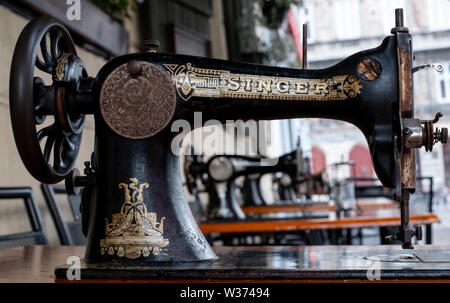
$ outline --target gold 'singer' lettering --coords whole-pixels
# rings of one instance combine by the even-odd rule
[[[183,100],[187,101],[193,96],[197,97],[220,98],[231,98],[254,99],[277,100],[318,101],[344,100],[355,97],[361,93],[362,86],[359,80],[353,75],[340,75],[319,79],[314,79],[283,77],[275,77],[246,74],[239,74],[224,70],[218,70],[193,67],[189,62],[185,65],[169,64],[164,64],[164,66],[170,73],[178,94]]]

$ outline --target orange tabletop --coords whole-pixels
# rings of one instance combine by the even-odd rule
[[[327,202],[310,202],[303,204],[294,204],[274,205],[256,206],[252,206],[242,207],[243,212],[246,214],[259,214],[275,212],[302,212],[335,211],[337,210],[337,205],[331,205]],[[358,198],[358,209],[365,211],[365,210],[382,209],[387,209],[398,208],[398,203],[392,200],[385,198]]]
[[[361,215],[342,218],[333,218],[333,217],[313,219],[299,219],[277,220],[249,221],[220,222],[200,224],[200,229],[204,234],[217,233],[242,233],[265,232],[277,232],[302,230],[333,229],[359,228],[372,227],[400,226],[400,215],[398,209],[384,209],[382,210],[374,210],[365,212]],[[439,218],[434,214],[430,213],[423,213],[419,214],[411,214],[409,223],[417,225],[426,225],[440,222]]]

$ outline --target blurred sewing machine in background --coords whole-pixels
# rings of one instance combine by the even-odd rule
[[[207,214],[208,220],[223,219],[246,219],[241,207],[245,207],[269,205],[261,188],[261,178],[266,175],[271,174],[275,185],[279,182],[277,191],[285,196],[282,202],[279,198],[269,204],[295,204],[306,203],[311,200],[311,196],[318,193],[326,193],[328,188],[325,171],[312,176],[309,163],[311,159],[302,157],[302,149],[297,149],[278,158],[253,157],[234,155],[214,155],[204,162],[203,157],[198,155],[186,155],[184,159],[184,173],[188,191],[199,201],[198,193],[207,191]],[[280,181],[275,177],[275,173],[283,173]]]

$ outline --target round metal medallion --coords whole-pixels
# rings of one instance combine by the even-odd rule
[[[139,74],[135,74],[131,75],[127,67],[127,63],[119,66],[107,77],[102,87],[100,95],[100,108],[102,116],[106,123],[115,133],[126,138],[133,139],[143,139],[154,135],[166,127],[172,118],[175,110],[176,102],[176,94],[174,85],[169,75],[156,65],[146,62],[138,61],[142,68]]]
[[[370,82],[375,80],[380,76],[381,72],[381,65],[378,61],[369,58],[362,61],[358,64],[358,70],[357,68],[358,76],[359,78],[365,81],[366,81]]]

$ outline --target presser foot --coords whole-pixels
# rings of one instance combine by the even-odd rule
[[[408,226],[408,227],[404,229],[402,228],[396,233],[392,235],[386,237],[386,239],[391,240],[397,240],[402,242],[402,245],[401,243],[403,249],[414,249],[412,242],[413,237],[416,237],[417,241],[418,241],[422,240],[423,234],[422,227],[420,226]]]
[[[415,227],[407,226],[409,227],[405,230],[400,230],[398,234],[399,234],[399,240],[402,241],[402,248],[405,249],[414,249],[414,245],[413,247],[412,242],[413,237],[416,237],[417,241],[423,240],[422,239],[422,230],[421,226],[413,226]]]

